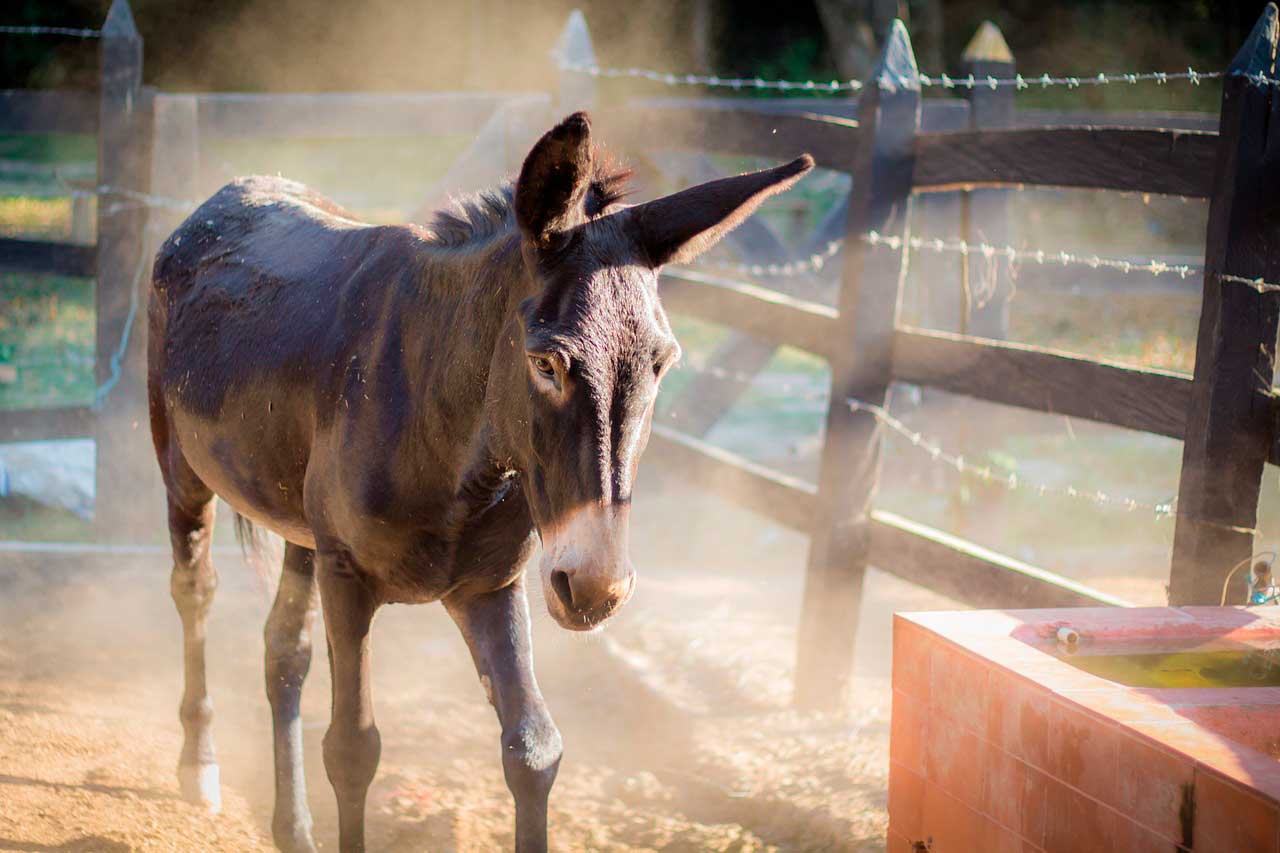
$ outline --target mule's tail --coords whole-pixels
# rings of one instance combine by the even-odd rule
[[[248,518],[237,512],[233,512],[236,538],[246,561],[253,570],[264,593],[269,597],[273,596],[279,577],[278,566],[280,562],[273,553],[266,532],[258,528]]]

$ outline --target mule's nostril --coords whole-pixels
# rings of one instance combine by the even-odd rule
[[[551,573],[550,579],[551,585],[557,595],[565,606],[569,607],[573,607],[573,597],[572,590],[568,574],[562,570],[556,570]]]

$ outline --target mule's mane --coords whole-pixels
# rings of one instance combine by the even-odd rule
[[[507,180],[501,185],[452,200],[450,207],[434,212],[428,227],[436,243],[447,248],[458,248],[486,242],[515,228],[514,206],[515,180]],[[598,150],[594,159],[593,172],[585,204],[587,216],[595,217],[609,206],[625,197],[630,191],[629,183],[633,171],[619,165]]]
[[[513,209],[514,189],[512,182],[508,181],[498,187],[484,190],[452,200],[449,208],[439,210],[434,213],[428,227],[437,244],[450,248],[462,247],[469,244],[486,242],[514,225]]]

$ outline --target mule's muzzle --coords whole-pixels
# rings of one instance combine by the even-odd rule
[[[541,572],[548,611],[558,624],[569,630],[587,631],[597,627],[625,604],[634,592],[637,577],[626,556],[626,516],[604,511],[580,511],[567,521],[543,533],[544,551]]]
[[[625,570],[600,572],[570,568],[553,568],[544,580],[549,612],[559,625],[567,629],[581,631],[593,630],[624,605],[634,592],[636,577],[635,572],[628,566]]]

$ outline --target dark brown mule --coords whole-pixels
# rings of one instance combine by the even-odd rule
[[[541,575],[551,616],[564,627],[583,631],[599,624],[631,596],[635,579],[626,554],[628,511],[637,462],[646,443],[658,382],[679,352],[657,297],[657,271],[664,263],[690,260],[813,166],[808,156],[774,169],[720,180],[637,206],[619,204],[624,177],[599,165],[584,114],[574,114],[544,136],[528,155],[516,185],[478,197],[427,228],[366,226],[299,184],[267,177],[238,180],[218,191],[169,238],[156,259],[149,313],[149,393],[153,438],[167,490],[174,561],[171,589],[184,627],[186,686],[179,716],[186,734],[178,771],[183,793],[216,809],[219,795],[204,658],[205,620],[217,584],[209,549],[216,493],[245,517],[287,540],[280,588],[266,626],[266,685],[275,727],[276,801],[272,835],[283,850],[314,850],[303,776],[299,699],[311,657],[309,627],[322,604],[333,680],[332,719],[322,747],[326,769],[337,796],[342,851],[363,849],[365,796],[380,756],[369,682],[371,621],[381,603],[442,601],[464,636],[501,723],[503,770],[515,800],[517,850],[545,850],[547,798],[561,757],[561,741],[533,677],[524,572],[538,533],[543,545]]]

